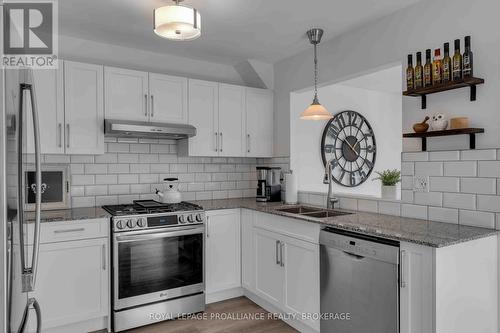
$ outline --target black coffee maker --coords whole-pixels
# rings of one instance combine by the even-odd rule
[[[281,176],[281,167],[256,167],[257,173],[257,191],[256,200],[260,202],[277,202],[281,201],[281,184],[280,180]]]

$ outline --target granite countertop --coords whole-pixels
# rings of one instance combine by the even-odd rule
[[[41,212],[41,223],[51,222],[72,221],[105,218],[109,218],[110,214],[103,209],[99,207],[91,207],[87,208],[77,208],[58,210],[49,210]],[[25,214],[26,222],[34,222],[35,216],[35,212],[29,212]]]
[[[351,214],[320,219],[277,211],[276,208],[285,207],[282,203],[261,203],[249,198],[242,199],[229,199],[198,201],[192,202],[202,206],[206,210],[228,209],[235,208],[244,208],[277,215],[294,218],[304,221],[323,225],[373,236],[402,241],[438,248],[498,234],[500,231],[484,228],[417,219],[363,212],[350,212]]]

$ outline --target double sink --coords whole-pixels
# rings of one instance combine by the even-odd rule
[[[276,211],[293,215],[297,215],[305,217],[309,217],[321,219],[351,214],[351,213],[339,211],[338,210],[326,209],[315,207],[299,205],[299,206],[279,208],[275,208]]]

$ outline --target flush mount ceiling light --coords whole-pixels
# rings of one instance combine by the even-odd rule
[[[154,10],[153,20],[154,18],[154,32],[161,37],[172,40],[184,40],[186,41],[193,40],[201,36],[201,18],[200,14],[196,9],[180,5],[178,4],[184,0],[174,0],[175,5],[171,5],[160,7]]]
[[[318,71],[317,50],[317,46],[320,42],[323,34],[323,30],[321,29],[314,28],[306,32],[311,44],[313,44],[314,48],[314,96],[312,104],[305,110],[301,113],[300,118],[306,120],[323,120],[332,118],[332,114],[325,109],[319,102],[317,92]]]

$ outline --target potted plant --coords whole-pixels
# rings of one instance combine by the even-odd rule
[[[382,198],[386,198],[395,199],[397,198],[397,193],[396,186],[401,180],[401,175],[400,171],[395,169],[390,171],[389,169],[381,172],[375,172],[380,176],[372,180],[381,180],[382,184],[381,190]]]

